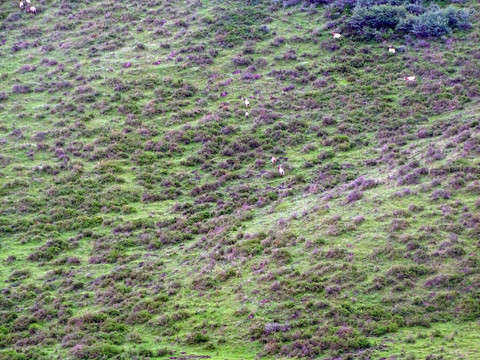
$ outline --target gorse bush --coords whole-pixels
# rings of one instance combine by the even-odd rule
[[[373,5],[368,3],[359,2],[353,10],[351,16],[346,22],[345,29],[348,33],[367,39],[380,35],[385,37],[411,35],[421,38],[432,37],[438,37],[449,34],[455,29],[459,29],[464,30],[470,28],[471,25],[469,21],[472,11],[464,9],[458,9],[451,6],[444,9],[439,8],[438,5],[432,5],[428,8],[423,7],[423,5],[402,5],[392,2],[392,4]]]
[[[412,26],[411,33],[418,37],[438,37],[447,34],[451,33],[451,28],[449,26],[449,22],[447,16],[441,11],[436,11],[434,12],[428,12],[421,15],[416,19]]]
[[[467,11],[463,10],[456,10],[452,8],[448,8],[444,10],[432,10],[424,13],[417,17],[411,22],[413,26],[409,32],[406,28],[403,29],[405,34],[411,33],[417,37],[438,37],[450,34],[455,29],[467,29],[471,26],[468,20],[469,15]],[[396,32],[401,33],[401,27],[398,27]]]
[[[353,13],[347,25],[354,31],[359,34],[363,34],[364,28],[371,28],[379,30],[384,29],[395,29],[401,19],[405,17],[407,13],[405,7],[386,5],[377,5],[369,8],[358,6],[354,9]]]

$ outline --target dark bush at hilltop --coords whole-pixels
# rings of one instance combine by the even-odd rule
[[[451,6],[441,10],[438,6],[432,5],[428,8],[418,7],[414,9],[410,7],[402,5],[398,6],[392,5],[380,5],[366,6],[358,5],[353,9],[351,17],[347,21],[345,28],[347,32],[360,36],[367,39],[382,35],[386,37],[409,35],[413,35],[420,38],[437,37],[450,34],[455,29],[465,30],[471,27],[469,20],[470,14],[469,10],[461,9],[457,9]]]

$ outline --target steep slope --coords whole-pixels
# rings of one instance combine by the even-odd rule
[[[18,11],[16,2],[0,3],[0,290],[0,359],[189,358],[239,359],[304,357],[319,358],[475,359],[480,356],[476,343],[480,335],[479,248],[480,59],[478,15],[471,14],[472,29],[457,29],[433,40],[352,26],[356,12],[340,11],[340,3],[305,7],[300,1],[93,1],[38,1],[36,16]],[[282,177],[269,160],[274,155],[287,173]],[[454,6],[478,10],[479,4],[472,1]],[[339,41],[332,38],[334,28],[346,35]],[[401,79],[413,74],[418,80],[409,84]],[[392,43],[398,50],[394,56],[386,51]],[[248,118],[242,98],[249,97]]]

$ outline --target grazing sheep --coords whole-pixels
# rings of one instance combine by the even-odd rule
[[[272,166],[273,164],[274,166],[277,161],[277,159],[276,158],[272,156],[271,159]]]
[[[19,3],[20,10],[21,8],[23,10],[25,7],[24,3],[23,2],[23,1]]]
[[[247,110],[245,113],[245,117],[247,117],[248,119],[249,115],[248,111]]]
[[[332,32],[333,38],[340,39],[342,36],[340,33]]]
[[[409,77],[404,77],[404,80],[407,81],[411,82],[416,81],[416,77],[414,76],[407,76]]]
[[[388,52],[394,54],[396,53],[396,49],[390,46],[388,49]]]
[[[35,7],[31,6],[28,10],[27,12],[29,12],[33,14],[36,14],[37,10]]]
[[[30,4],[31,1],[30,0],[26,0],[26,3],[29,4]]]
[[[285,172],[284,169],[280,166],[278,166],[278,171],[281,176],[284,176]]]
[[[247,107],[251,106],[250,105],[250,103],[248,99],[247,98],[243,98],[246,108]]]

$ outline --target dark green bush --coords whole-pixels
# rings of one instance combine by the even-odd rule
[[[105,343],[101,342],[90,346],[78,347],[74,347],[72,350],[72,354],[75,359],[103,359],[112,358],[122,352],[119,347]]]
[[[467,29],[471,26],[469,19],[472,11],[461,9],[457,9],[451,6],[443,9],[434,4],[427,9],[419,5],[414,9],[396,2],[389,4],[375,5],[358,3],[346,25],[347,31],[363,38],[368,39],[381,35],[386,36],[390,36],[394,34],[401,35],[406,35],[410,34],[420,38],[433,37],[437,37],[450,34],[453,29]]]
[[[450,34],[452,30],[449,26],[449,22],[448,18],[443,11],[436,11],[434,12],[430,12],[420,15],[416,20],[414,26],[413,24],[412,32],[415,36],[420,37],[438,37],[446,34]]]
[[[398,24],[396,28],[396,32],[403,34],[407,34],[412,33],[414,27],[417,21],[417,17],[410,15],[406,17],[401,19]]]
[[[405,7],[385,5],[380,5],[376,6],[373,6],[369,8],[363,7],[356,7],[347,25],[358,34],[363,34],[364,28],[385,29],[395,29],[401,19],[405,17],[407,13]]]

